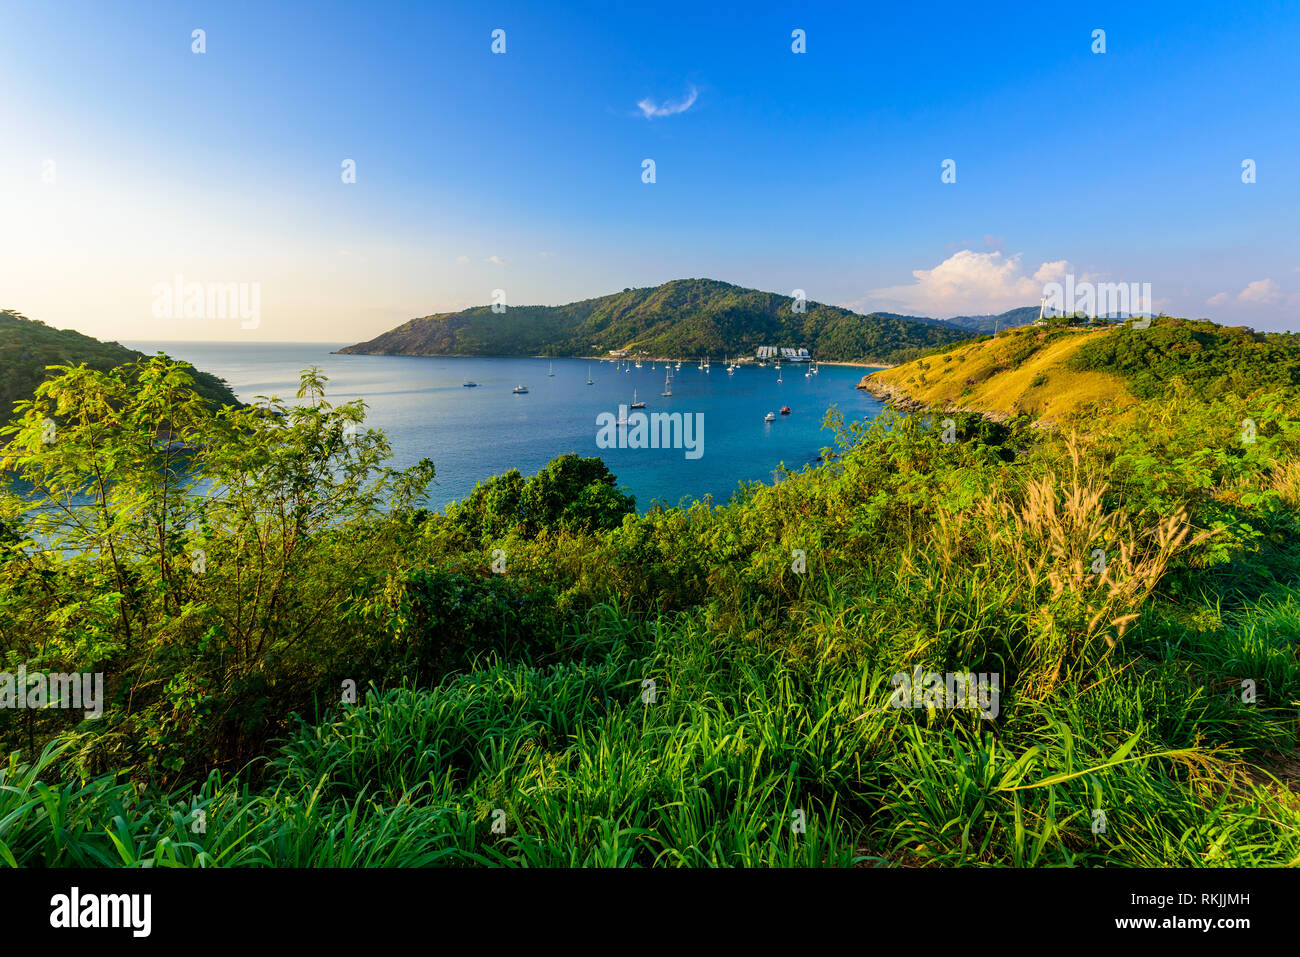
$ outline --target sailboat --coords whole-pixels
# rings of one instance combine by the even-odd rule
[[[704,360],[703,369],[707,374],[710,370],[710,363],[707,355]]]
[[[679,359],[676,363],[674,372],[675,371],[680,371],[681,366],[681,362]]]
[[[548,377],[554,377],[553,367],[553,363],[548,364]]]
[[[588,370],[588,374],[586,382],[587,385],[592,385],[593,383],[590,372],[590,364]]]
[[[781,384],[783,380],[778,366],[778,375],[777,384]]]
[[[672,395],[669,377],[666,372],[664,390],[661,395],[666,397]]]
[[[637,401],[636,395],[636,391],[634,388],[634,397],[632,402],[628,408],[632,409],[646,408],[646,403]]]

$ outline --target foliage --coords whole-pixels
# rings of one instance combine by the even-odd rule
[[[1258,333],[1244,327],[1224,327],[1211,322],[1161,317],[1144,330],[1126,324],[1083,346],[1072,359],[1073,369],[1112,371],[1130,380],[1132,390],[1143,399],[1164,396],[1177,379],[1190,387],[1198,397],[1208,399],[1225,392],[1246,395],[1260,388],[1300,388],[1300,333]]]
[[[71,330],[56,330],[13,310],[0,310],[0,417],[7,418],[17,401],[30,397],[45,376],[47,366],[83,364],[102,371],[138,362],[144,355],[113,342],[105,343]],[[216,404],[238,404],[236,399],[222,380],[206,372],[191,370],[196,392]]]
[[[528,537],[536,536],[542,529],[560,529],[577,532],[595,532],[619,527],[624,516],[635,512],[635,498],[617,489],[615,478],[600,458],[579,456],[571,453],[556,458],[533,477],[525,479],[516,469],[479,483],[466,499],[448,508],[448,517],[452,525],[464,531],[474,542],[512,532]]]

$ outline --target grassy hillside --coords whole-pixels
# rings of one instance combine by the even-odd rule
[[[7,421],[17,400],[30,398],[35,389],[48,375],[47,366],[85,364],[94,369],[104,371],[143,359],[145,354],[113,342],[104,342],[71,330],[57,330],[12,310],[0,311],[0,418]],[[220,404],[237,404],[236,398],[221,379],[208,373],[196,370],[193,374],[196,391],[205,398]]]
[[[1162,317],[1143,330],[1129,323],[1097,329],[1026,327],[941,351],[865,377],[859,387],[886,396],[928,407],[978,410],[1006,416],[1025,413],[1057,424],[1122,415],[1144,401],[1166,396],[1177,386],[1205,398],[1224,391],[1242,396],[1260,388],[1300,389],[1300,336],[1220,326],[1211,322]]]
[[[1117,414],[1138,402],[1122,377],[1105,370],[1075,370],[1070,363],[1076,353],[1089,341],[1112,334],[1106,331],[1052,332],[1024,329],[942,351],[865,377],[859,387],[883,396],[902,399],[933,408],[978,410],[1008,417],[1023,413],[1057,422],[1088,416]]]
[[[968,332],[908,318],[882,315],[863,316],[845,309],[809,301],[803,314],[793,311],[790,297],[705,279],[690,278],[560,306],[510,306],[499,315],[486,306],[414,319],[372,340],[339,350],[346,353],[416,355],[591,355],[625,347],[659,355],[692,356],[752,353],[760,345],[807,347],[815,357],[829,361],[891,362],[912,350],[926,349],[967,338]]]

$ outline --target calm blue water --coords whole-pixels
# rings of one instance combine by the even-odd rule
[[[772,481],[772,471],[782,464],[795,471],[817,456],[834,438],[820,426],[826,409],[836,405],[847,418],[873,418],[882,404],[854,388],[867,369],[823,365],[819,375],[805,379],[803,366],[783,366],[780,386],[775,368],[738,369],[731,377],[719,362],[706,374],[687,361],[673,377],[671,398],[662,398],[665,371],[662,363],[619,374],[613,364],[574,359],[404,357],[333,355],[338,344],[263,344],[134,342],[127,344],[148,354],[161,351],[226,379],[241,400],[250,401],[257,395],[277,395],[293,401],[299,370],[316,364],[330,377],[326,395],[334,404],[359,397],[367,401],[369,426],[384,430],[393,446],[392,466],[405,467],[426,456],[433,460],[438,476],[428,499],[434,508],[464,497],[478,481],[514,468],[530,476],[560,453],[600,456],[643,510],[655,500],[670,504],[708,494],[727,501],[740,480]],[[596,444],[598,412],[618,413],[618,403],[631,403],[634,388],[649,411],[704,413],[703,456],[688,461],[681,449],[599,449]],[[788,404],[794,412],[769,424],[762,417]],[[530,388],[526,396],[510,392],[518,383]],[[468,379],[480,384],[472,390],[461,385]],[[594,385],[585,385],[589,366]],[[554,377],[546,375],[553,361]]]

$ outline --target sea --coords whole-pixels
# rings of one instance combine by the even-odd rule
[[[783,468],[794,472],[815,461],[835,439],[823,425],[827,409],[837,408],[847,420],[875,418],[884,406],[855,386],[870,368],[824,365],[810,377],[806,365],[782,363],[782,369],[740,366],[730,375],[722,362],[712,361],[708,373],[684,359],[679,370],[657,361],[621,372],[614,362],[567,358],[362,356],[337,354],[340,343],[135,342],[123,343],[151,355],[160,351],[225,379],[240,401],[251,402],[259,396],[278,396],[293,403],[300,371],[316,365],[329,379],[325,397],[335,404],[361,397],[367,405],[367,426],[384,430],[392,448],[391,467],[406,467],[427,456],[437,472],[426,503],[436,510],[465,497],[481,481],[514,468],[531,476],[557,456],[569,452],[602,458],[623,489],[635,495],[639,512],[656,503],[671,506],[710,496],[717,502],[727,502],[742,481],[774,482]],[[698,413],[702,429],[698,458],[681,448],[603,448],[598,445],[601,412],[615,417],[635,399],[647,412]],[[671,397],[662,396],[668,371]],[[768,412],[778,413],[774,422],[764,421]]]

